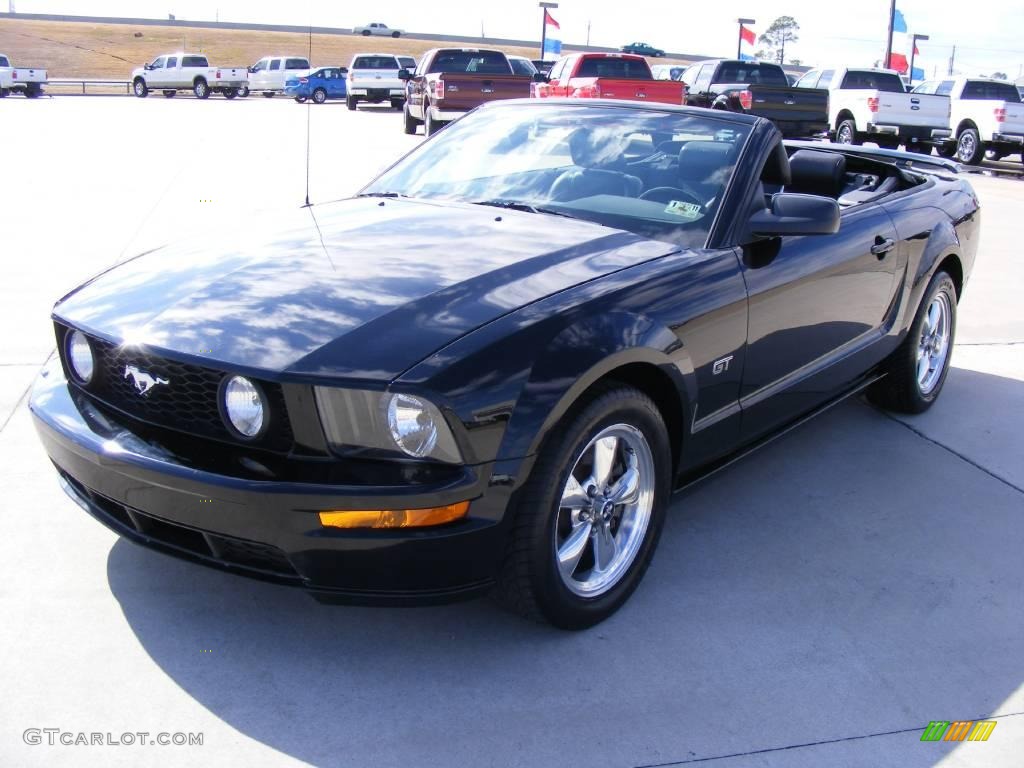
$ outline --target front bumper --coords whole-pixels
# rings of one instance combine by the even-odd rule
[[[265,480],[208,471],[171,453],[156,440],[149,439],[68,386],[57,359],[46,366],[35,384],[30,403],[36,429],[68,492],[80,506],[123,537],[166,553],[248,576],[301,587],[322,601],[371,604],[413,604],[448,601],[477,595],[489,589],[496,575],[504,539],[504,514],[512,488],[507,481],[491,482],[492,476],[507,477],[505,469],[491,464],[459,468],[445,482],[407,487],[335,486],[296,482],[283,477]],[[321,526],[317,512],[332,509],[422,508],[458,502],[472,500],[467,518],[436,528],[379,530],[334,529]]]

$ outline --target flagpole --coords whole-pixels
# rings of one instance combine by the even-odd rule
[[[891,0],[889,19],[887,43],[886,52],[883,67],[886,68],[891,68],[891,61],[894,25],[896,6],[896,0]]]
[[[756,23],[754,19],[744,18],[737,19],[739,26],[737,49],[737,59],[742,59],[742,47],[744,26],[748,24],[752,25]]]
[[[558,8],[558,2],[539,2],[538,5],[542,10],[542,31],[541,42],[540,59],[544,60],[546,41],[546,32],[548,9],[551,8]]]

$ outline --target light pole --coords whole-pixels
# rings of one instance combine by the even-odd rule
[[[909,68],[909,83],[913,86],[914,72],[914,65],[917,43],[918,40],[930,40],[929,35],[917,34],[912,34],[912,41],[911,54]]]
[[[542,10],[542,33],[541,40],[540,59],[543,60],[546,40],[546,25],[547,9],[558,8],[558,2],[539,2],[538,5]]]
[[[741,54],[744,25],[752,25],[756,23],[755,19],[743,18],[739,18],[737,21],[739,25],[738,36],[737,55],[737,59],[741,59]]]

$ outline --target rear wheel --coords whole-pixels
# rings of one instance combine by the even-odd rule
[[[140,98],[144,98],[148,95],[149,89],[145,82],[142,78],[136,78],[133,83],[133,91],[136,96]]]
[[[234,99],[238,94],[238,88],[228,88],[223,90],[223,94],[226,99]]]
[[[303,103],[307,100],[306,96],[299,95],[294,97],[294,100],[298,103]]]
[[[852,119],[847,119],[840,122],[836,127],[835,138],[836,143],[852,145],[859,143],[857,139],[855,124]]]
[[[348,110],[352,111],[356,110],[358,102],[357,98],[353,96],[347,96],[346,99],[346,105]]]
[[[939,156],[945,158],[953,158],[956,154],[956,145],[947,143],[940,146],[936,149]]]
[[[418,120],[411,115],[408,104],[405,104],[403,108],[404,116],[404,133],[410,135],[415,135],[418,127],[421,121]]]
[[[650,562],[659,537],[668,504],[671,450],[667,430],[655,403],[640,391],[624,384],[604,385],[570,412],[543,447],[527,481],[513,502],[514,521],[495,594],[506,606],[530,618],[547,621],[564,629],[581,629],[596,624],[613,614],[635,590]]]
[[[193,88],[194,95],[198,99],[206,99],[209,95],[209,88],[207,82],[203,79],[200,78],[195,81]]]
[[[266,98],[273,98],[275,95],[275,93],[271,91],[264,91],[262,95]]]
[[[980,163],[984,156],[984,146],[980,140],[979,132],[973,128],[966,128],[958,136],[956,148],[956,159],[965,164],[972,165]]]
[[[984,156],[986,160],[995,161],[999,161],[1003,159],[1007,154],[999,150],[994,149],[986,150]]]
[[[885,363],[886,376],[871,386],[867,393],[870,400],[881,407],[900,412],[914,414],[927,411],[939,396],[948,371],[955,336],[957,303],[956,288],[950,276],[945,271],[938,271],[929,283],[917,314],[906,338]]]
[[[36,98],[41,95],[41,89],[37,84],[31,83],[26,86],[24,93],[27,98]]]
[[[162,91],[162,93],[165,98],[172,98],[176,95],[176,91],[172,90],[166,90]]]
[[[401,33],[397,31],[393,31],[391,36],[394,38],[400,38],[401,34]]]
[[[322,88],[318,88],[313,91],[312,95],[312,99],[315,103],[319,104],[323,104],[327,99],[327,95],[326,91]]]
[[[371,32],[368,30],[364,29],[361,34],[364,36],[370,36]]]
[[[427,137],[431,136],[444,126],[438,121],[434,120],[431,114],[429,106],[425,104],[423,108],[424,114],[424,132]]]
[[[9,90],[4,88],[0,88],[0,98],[4,98],[8,96],[9,92]]]

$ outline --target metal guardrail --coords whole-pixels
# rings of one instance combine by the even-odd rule
[[[111,88],[116,87],[125,89],[126,94],[131,94],[131,81],[121,80],[79,79],[49,79],[45,85],[50,86],[74,86],[81,85],[81,94],[86,94],[86,86],[106,87]]]

